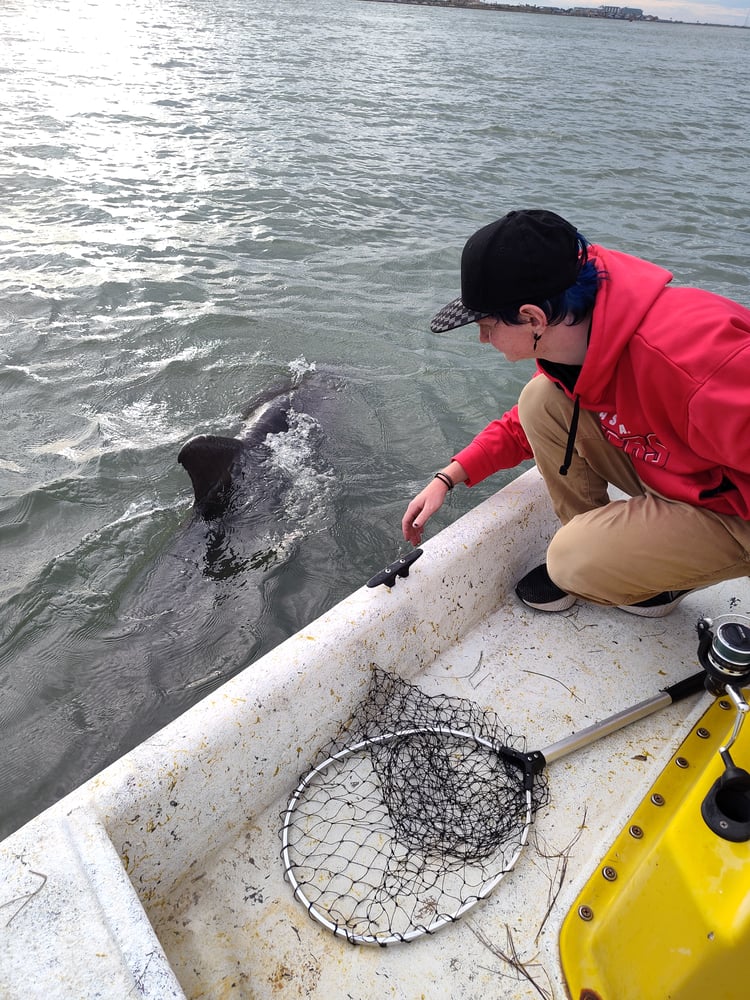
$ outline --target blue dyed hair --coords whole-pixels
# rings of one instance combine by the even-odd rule
[[[550,298],[531,303],[538,306],[543,310],[550,326],[561,322],[568,317],[570,326],[580,321],[590,312],[593,307],[601,279],[606,276],[606,272],[599,270],[593,261],[588,260],[588,250],[589,243],[579,232],[577,235],[581,264],[576,283],[557,295]],[[519,313],[521,306],[528,303],[524,301],[506,306],[497,313],[493,313],[493,317],[509,325],[519,325],[524,322]]]

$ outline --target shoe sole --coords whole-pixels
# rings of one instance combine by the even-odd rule
[[[617,606],[619,610],[623,611],[629,614],[647,618],[660,618],[669,615],[689,594],[694,593],[693,589],[682,594],[667,604],[648,607],[640,607],[636,605],[624,606]]]
[[[694,589],[681,595],[667,604],[644,607],[633,605],[617,606],[619,610],[635,616],[646,618],[659,618],[668,616],[689,594],[694,593]],[[566,594],[565,596],[553,602],[545,603],[534,603],[517,595],[523,604],[531,609],[549,613],[558,613],[570,609],[576,602],[577,598],[573,595]]]
[[[567,610],[573,606],[576,601],[576,597],[572,595],[566,594],[556,601],[545,603],[535,603],[518,596],[524,605],[535,610],[551,613],[556,613]]]

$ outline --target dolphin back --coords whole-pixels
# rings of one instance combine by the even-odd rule
[[[188,472],[193,486],[196,507],[206,507],[214,502],[220,502],[222,495],[231,487],[233,470],[245,447],[238,439],[213,435],[201,435],[190,440],[181,449],[178,455],[178,461]]]
[[[289,431],[289,416],[297,387],[288,379],[281,384],[274,385],[253,400],[243,415],[246,422],[244,430],[238,438],[213,435],[202,435],[189,440],[178,453],[178,462],[188,471],[193,487],[196,507],[204,517],[211,519],[221,516],[232,503],[234,481],[241,482],[243,470],[250,457],[263,458],[267,436]]]

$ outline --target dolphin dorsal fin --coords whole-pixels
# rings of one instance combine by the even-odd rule
[[[201,435],[190,440],[183,446],[178,455],[178,462],[188,471],[193,487],[196,504],[201,504],[216,497],[219,492],[230,485],[232,478],[232,472],[237,456],[244,450],[242,442],[234,438],[211,435]]]

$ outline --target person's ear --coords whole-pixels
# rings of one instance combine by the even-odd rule
[[[533,333],[541,334],[548,325],[547,317],[542,308],[533,304],[525,304],[520,307],[519,314],[525,323],[530,323]]]

